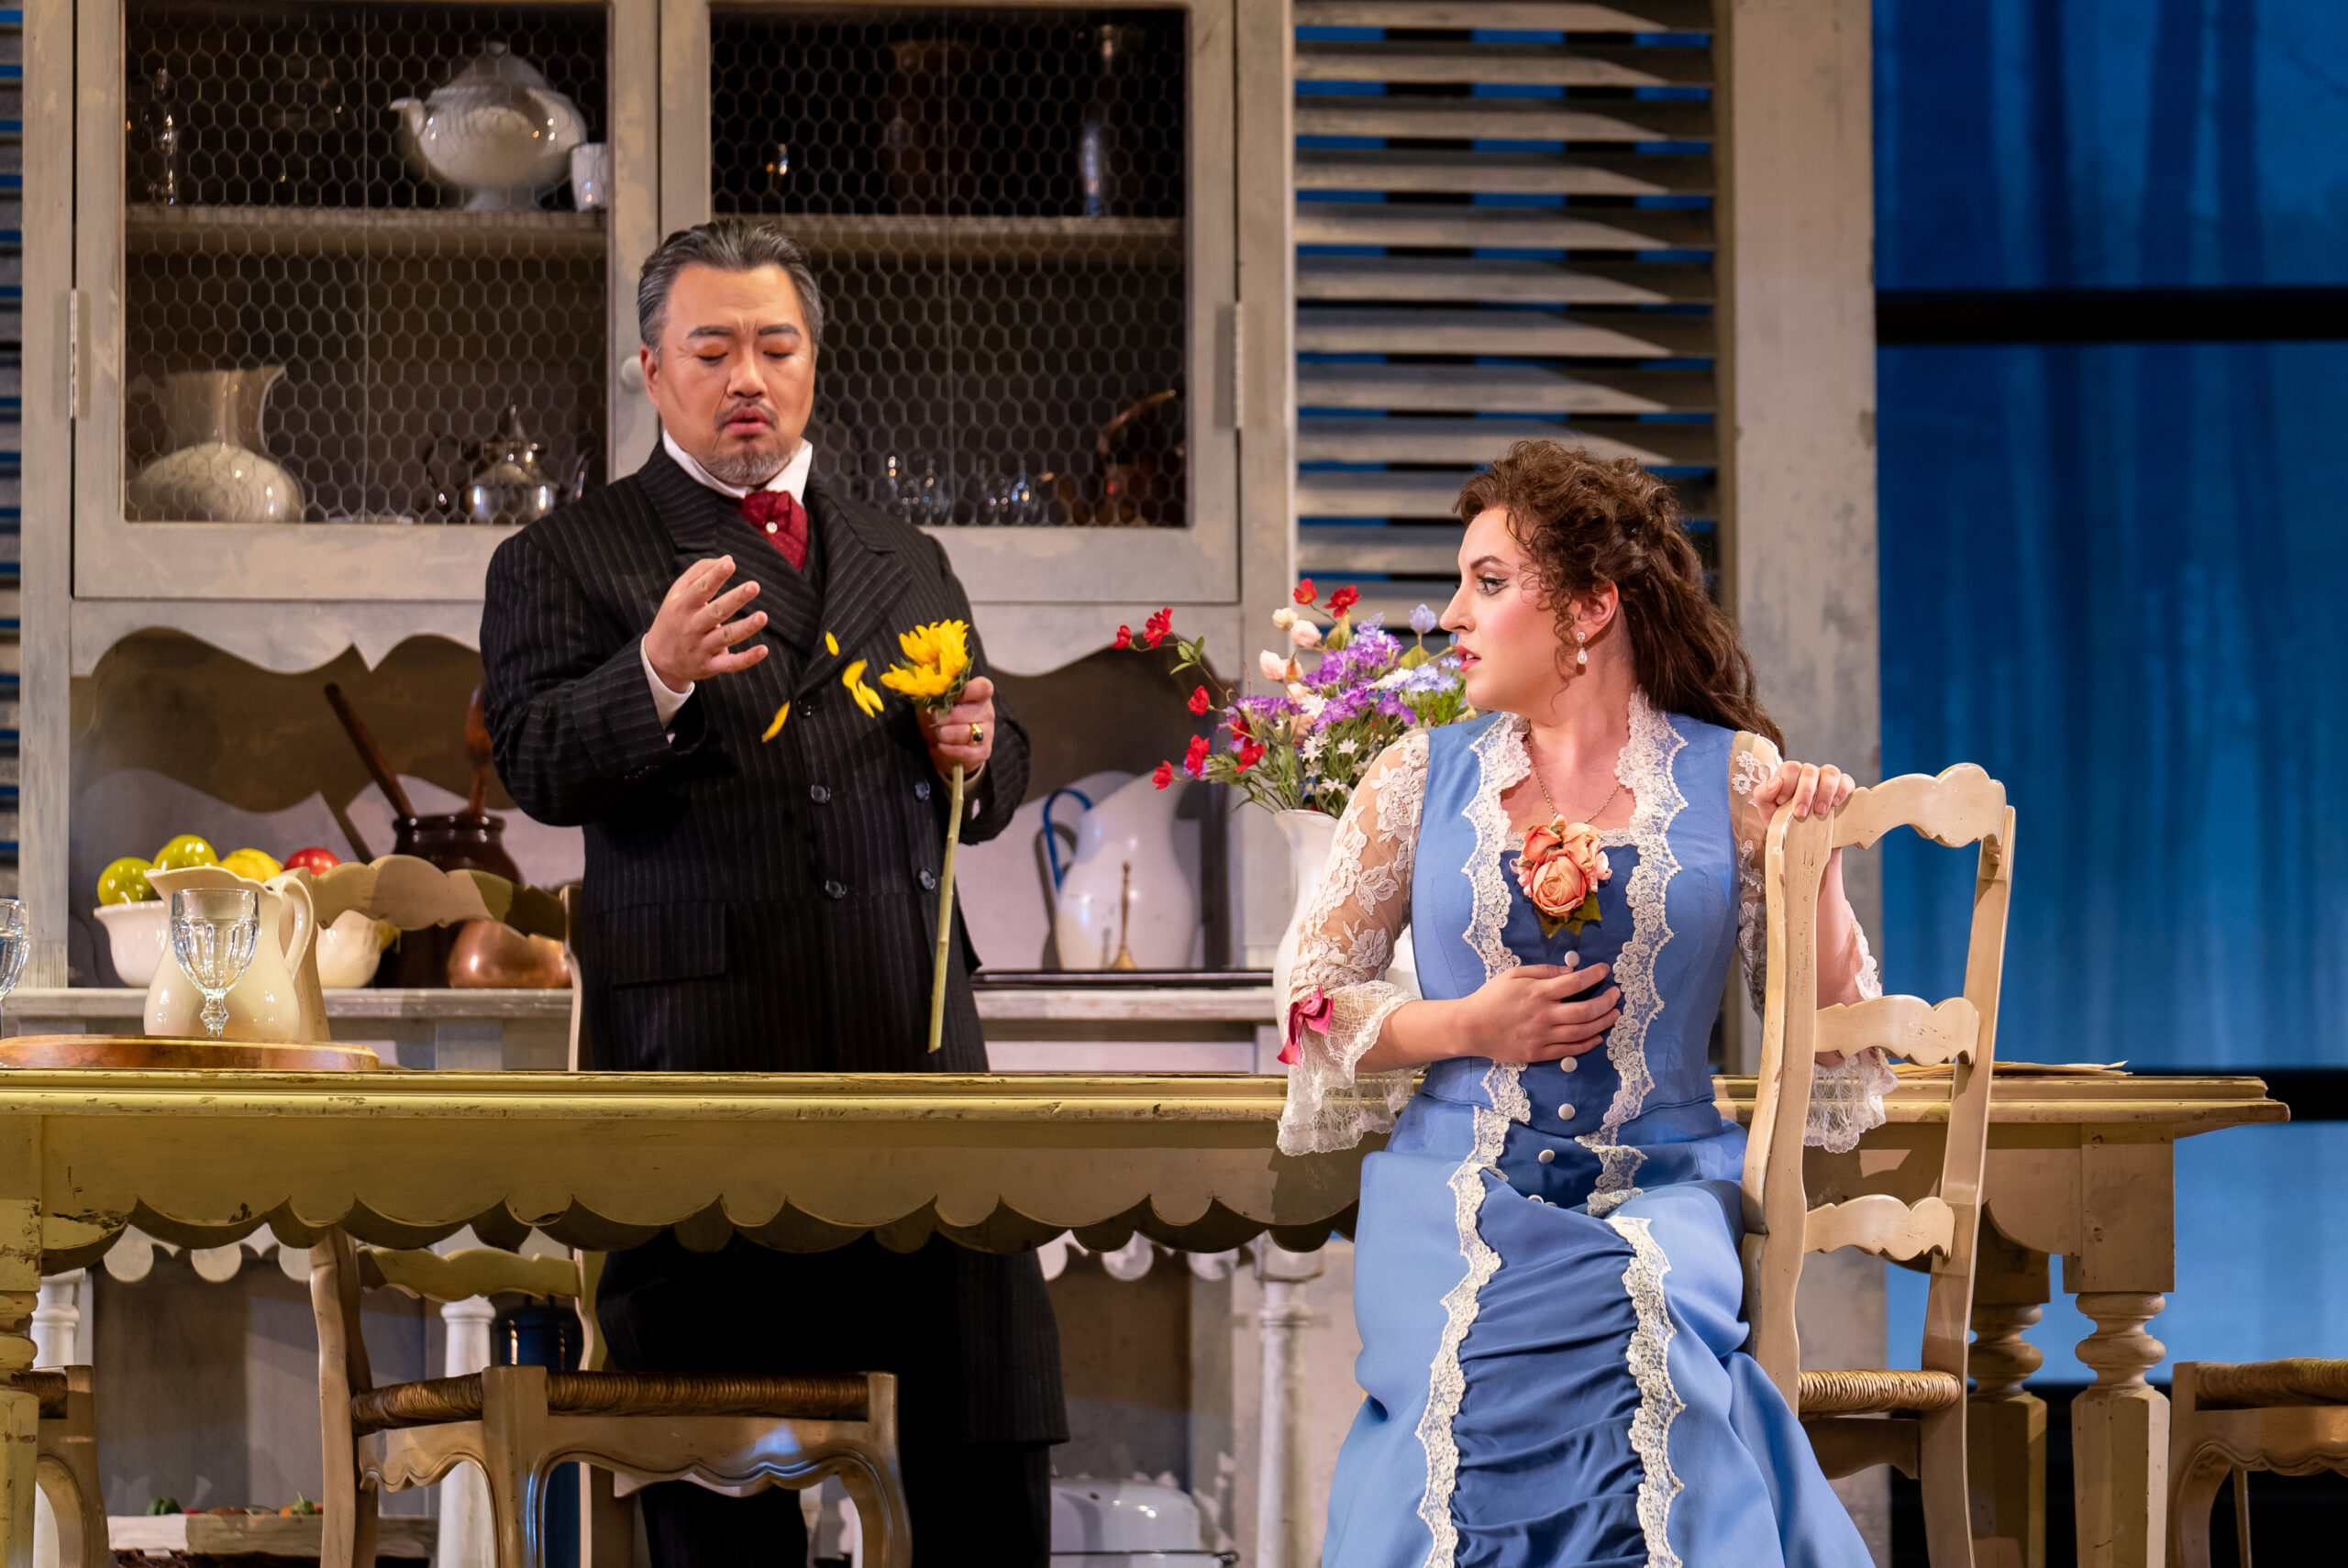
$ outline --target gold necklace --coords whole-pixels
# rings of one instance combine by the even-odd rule
[[[1536,784],[1554,819],[1564,815],[1547,789],[1539,767],[1534,756],[1531,745],[1526,744],[1528,765]],[[1621,791],[1622,784],[1618,777],[1612,788],[1598,808],[1579,822],[1585,825],[1594,822],[1595,817],[1603,812]]]

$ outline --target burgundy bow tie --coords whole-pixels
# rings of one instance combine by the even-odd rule
[[[809,535],[806,512],[786,490],[762,490],[751,491],[738,500],[737,508],[745,518],[759,527],[796,569],[804,569],[808,551]]]

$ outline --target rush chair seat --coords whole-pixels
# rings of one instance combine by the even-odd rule
[[[2249,1568],[2252,1561],[2247,1476],[2254,1469],[2296,1475],[2323,1471],[2348,1474],[2348,1360],[2297,1358],[2251,1364],[2179,1363],[2174,1368],[2171,1407],[2169,1556],[2173,1568],[2207,1568],[2210,1561],[2210,1518],[2217,1489],[2229,1476],[2232,1479],[2239,1563]]]
[[[312,1248],[312,1292],[320,1345],[325,1540],[321,1568],[355,1568],[374,1562],[377,1493],[432,1484],[468,1459],[486,1476],[500,1568],[543,1568],[542,1517],[547,1484],[557,1464],[577,1461],[644,1482],[692,1478],[739,1492],[777,1485],[799,1489],[837,1474],[863,1521],[867,1568],[910,1568],[910,1533],[897,1453],[893,1375],[673,1375],[494,1365],[477,1375],[375,1386],[360,1332],[360,1297],[367,1288],[394,1286],[438,1302],[510,1291],[577,1299],[592,1296],[592,1270],[576,1258],[529,1257],[480,1248],[439,1254],[360,1247],[338,1229]]]
[[[1832,1478],[1886,1463],[1921,1482],[1933,1568],[1973,1568],[1966,1467],[1966,1354],[2015,818],[2000,783],[1969,764],[1931,778],[1912,774],[1856,792],[1832,814],[1798,819],[1782,807],[1766,834],[1767,962],[1762,1058],[1744,1172],[1745,1303],[1754,1355],[1803,1422],[1823,1470]],[[1822,1009],[1817,1004],[1816,907],[1829,856],[1839,846],[1868,846],[1903,824],[1944,846],[1979,845],[1964,994],[1937,1004],[1897,995]],[[1804,1184],[1804,1138],[1817,1053],[1852,1053],[1875,1046],[1918,1066],[1949,1068],[1947,1133],[1938,1182],[1911,1204],[1880,1193],[1811,1208]],[[1931,1277],[1920,1369],[1800,1370],[1794,1301],[1805,1254],[1846,1247],[1929,1265]]]
[[[79,1366],[22,1370],[11,1375],[12,1386],[39,1401],[36,1482],[50,1504],[58,1529],[58,1562],[81,1568],[114,1568],[98,1469],[92,1367]]]

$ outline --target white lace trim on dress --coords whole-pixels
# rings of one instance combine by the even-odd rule
[[[1391,1013],[1412,999],[1408,991],[1381,978],[1392,959],[1395,938],[1408,924],[1412,873],[1427,778],[1428,733],[1419,730],[1404,736],[1372,764],[1338,824],[1320,887],[1303,922],[1288,997],[1279,999],[1283,1030],[1291,1006],[1319,990],[1329,1005],[1328,1030],[1306,1029],[1299,1033],[1279,1136],[1279,1150],[1292,1155],[1353,1147],[1367,1131],[1388,1131],[1411,1093],[1412,1074],[1408,1070],[1357,1076],[1356,1066],[1376,1041]]]
[[[1521,962],[1506,945],[1504,935],[1512,899],[1501,857],[1511,835],[1509,817],[1501,797],[1531,773],[1531,759],[1522,739],[1528,722],[1513,714],[1490,726],[1473,744],[1479,765],[1479,784],[1464,812],[1476,833],[1468,861],[1462,868],[1470,883],[1471,912],[1465,940],[1484,964],[1488,980]]]
[[[1634,1249],[1623,1283],[1634,1309],[1635,1326],[1629,1343],[1628,1365],[1640,1391],[1640,1407],[1632,1422],[1630,1441],[1645,1470],[1635,1506],[1646,1545],[1648,1568],[1680,1568],[1681,1561],[1669,1544],[1667,1526],[1671,1506],[1684,1486],[1669,1461],[1669,1433],[1675,1418],[1685,1408],[1672,1382],[1667,1363],[1668,1344],[1676,1333],[1662,1286],[1670,1265],[1667,1256],[1652,1237],[1649,1220],[1617,1215],[1607,1221]]]
[[[1611,977],[1621,994],[1619,1018],[1608,1035],[1608,1057],[1618,1076],[1618,1088],[1598,1131],[1576,1140],[1600,1158],[1602,1169],[1588,1203],[1592,1215],[1604,1217],[1636,1193],[1635,1178],[1645,1154],[1619,1144],[1620,1129],[1641,1113],[1654,1080],[1644,1053],[1645,1034],[1666,1007],[1655,979],[1658,957],[1673,934],[1667,917],[1667,892],[1678,867],[1668,834],[1686,801],[1675,780],[1673,767],[1686,739],[1635,690],[1629,703],[1629,735],[1617,761],[1617,778],[1635,801],[1630,833],[1639,856],[1623,891],[1633,922],[1631,933],[1618,954]]]
[[[1486,1171],[1495,1171],[1510,1122],[1529,1120],[1529,1104],[1518,1080],[1519,1066],[1494,1062],[1485,1075],[1484,1087],[1494,1109],[1473,1107],[1474,1143],[1450,1177],[1460,1249],[1468,1270],[1443,1300],[1447,1319],[1431,1370],[1429,1398],[1416,1431],[1427,1457],[1428,1481],[1418,1511],[1433,1540],[1424,1568],[1454,1568],[1458,1532],[1450,1513],[1460,1458],[1454,1426],[1467,1386],[1459,1350],[1479,1312],[1480,1291],[1501,1264],[1499,1254],[1480,1235],[1479,1212],[1490,1191],[1483,1180]]]

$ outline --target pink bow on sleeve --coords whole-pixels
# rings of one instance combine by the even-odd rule
[[[1303,1030],[1309,1028],[1326,1037],[1329,1032],[1333,1004],[1319,987],[1315,987],[1309,998],[1291,1003],[1288,1016],[1285,1043],[1277,1059],[1284,1065],[1293,1065],[1301,1059],[1299,1046]]]

